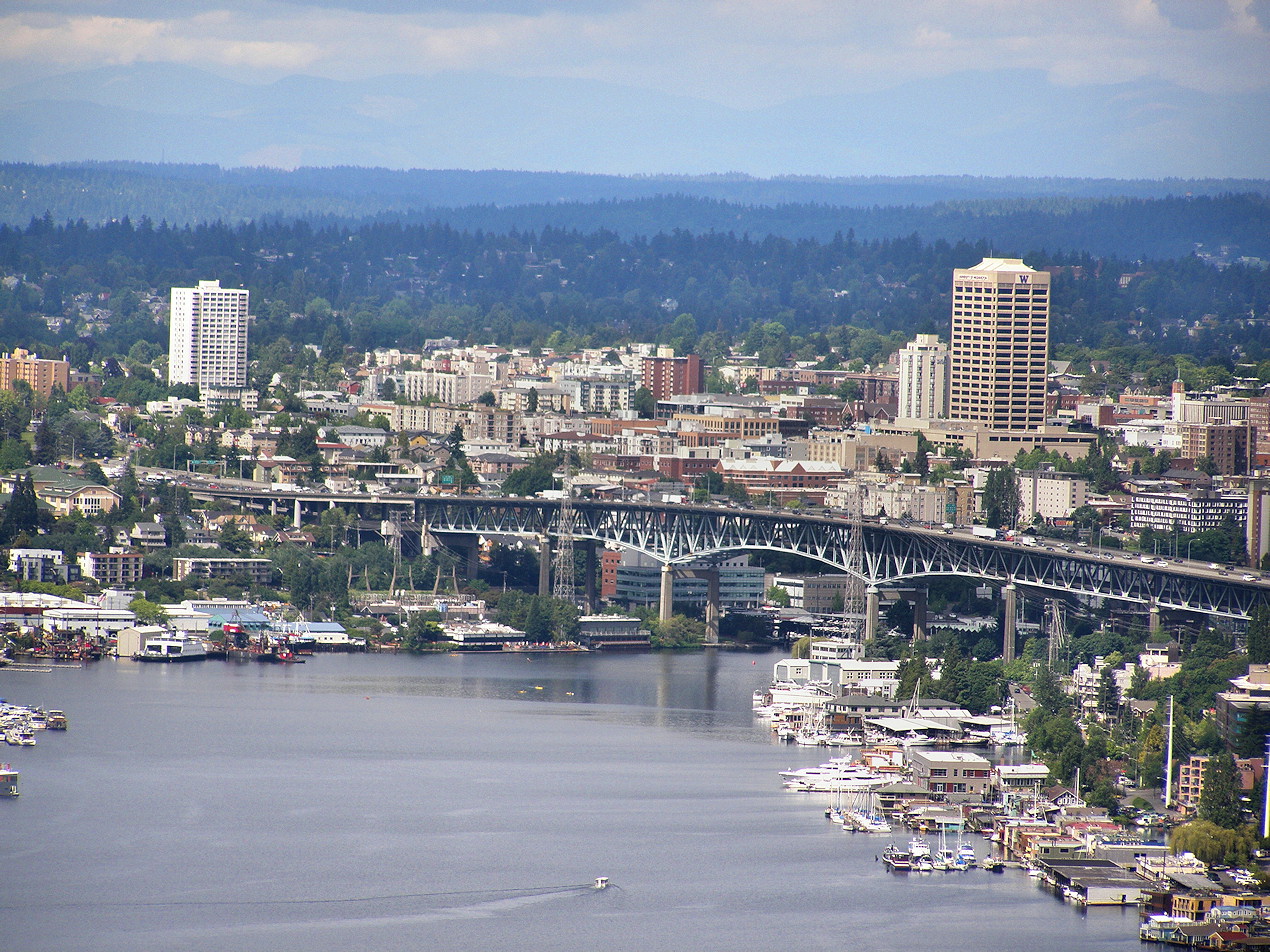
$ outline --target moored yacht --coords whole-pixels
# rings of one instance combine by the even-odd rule
[[[883,863],[891,870],[897,872],[908,872],[912,867],[912,859],[910,854],[898,848],[893,844],[889,844],[881,855]]]

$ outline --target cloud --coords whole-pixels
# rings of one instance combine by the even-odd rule
[[[67,68],[167,61],[250,69],[297,70],[312,64],[320,53],[313,44],[299,39],[248,39],[234,32],[241,25],[220,13],[183,22],[106,16],[55,17],[47,15],[24,15],[0,17],[0,61],[39,61],[43,66],[60,65]],[[215,35],[218,26],[226,35]]]
[[[1232,10],[1225,0],[1154,0],[1156,7],[1171,25],[1180,29],[1195,30],[1204,30],[1217,28],[1232,19]]]
[[[811,0],[220,0],[11,0],[0,20],[0,69],[6,73],[115,64],[173,61],[233,73],[242,80],[266,81],[297,72],[342,79],[397,73],[427,75],[443,71],[478,71],[513,76],[578,78],[703,99],[738,108],[757,108],[847,90],[883,93],[910,81],[987,69],[1038,69],[1062,85],[1083,86],[1154,80],[1210,92],[1258,89],[1270,82],[1270,0],[910,0],[902,4]]]

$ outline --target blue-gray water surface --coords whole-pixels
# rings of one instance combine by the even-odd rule
[[[319,656],[295,667],[215,662],[167,666],[113,660],[41,673],[0,670],[0,698],[67,711],[70,731],[41,733],[37,747],[0,750],[22,773],[22,797],[0,801],[0,947],[8,952],[148,950],[529,950],[661,952],[871,950],[962,952],[1139,948],[1135,910],[1077,909],[1056,900],[1019,872],[891,876],[874,860],[887,838],[845,834],[823,818],[824,801],[782,790],[776,771],[825,759],[825,752],[778,746],[750,711],[752,691],[769,680],[775,656],[712,652],[691,654]],[[610,876],[614,889],[580,889],[598,876]]]

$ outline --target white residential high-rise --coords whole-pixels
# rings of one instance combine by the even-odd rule
[[[1050,274],[1027,267],[1021,259],[986,258],[975,267],[954,271],[953,286],[949,417],[954,419],[974,421],[993,429],[1023,430],[1044,427],[1046,417],[1046,387],[1048,368],[1048,333],[1050,298]]]
[[[241,389],[247,386],[248,291],[244,289],[222,289],[218,280],[199,282],[198,288],[172,288],[170,315],[169,384],[191,384],[203,389],[226,390]]]
[[[919,334],[899,352],[899,375],[898,416],[903,419],[935,420],[947,418],[949,401],[949,372],[950,354],[948,346],[933,334]]]

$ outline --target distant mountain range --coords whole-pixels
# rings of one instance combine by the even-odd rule
[[[1039,71],[965,73],[912,83],[883,93],[834,92],[747,112],[697,100],[588,81],[459,73],[343,81],[297,76],[261,86],[237,82],[191,68],[140,63],[58,76],[12,85],[0,94],[0,160],[37,163],[118,160],[291,168],[302,166],[499,169],[625,173],[654,171],[700,173],[732,168],[762,175],[919,175],[948,170],[996,177],[1028,172],[1132,178],[1203,174],[1206,169],[1232,175],[1258,175],[1270,150],[1270,94],[1204,94],[1157,82],[1074,88],[1056,87]],[[516,196],[512,202],[634,196],[625,194]],[[915,201],[894,193],[888,204]],[[812,200],[787,192],[782,201]]]

